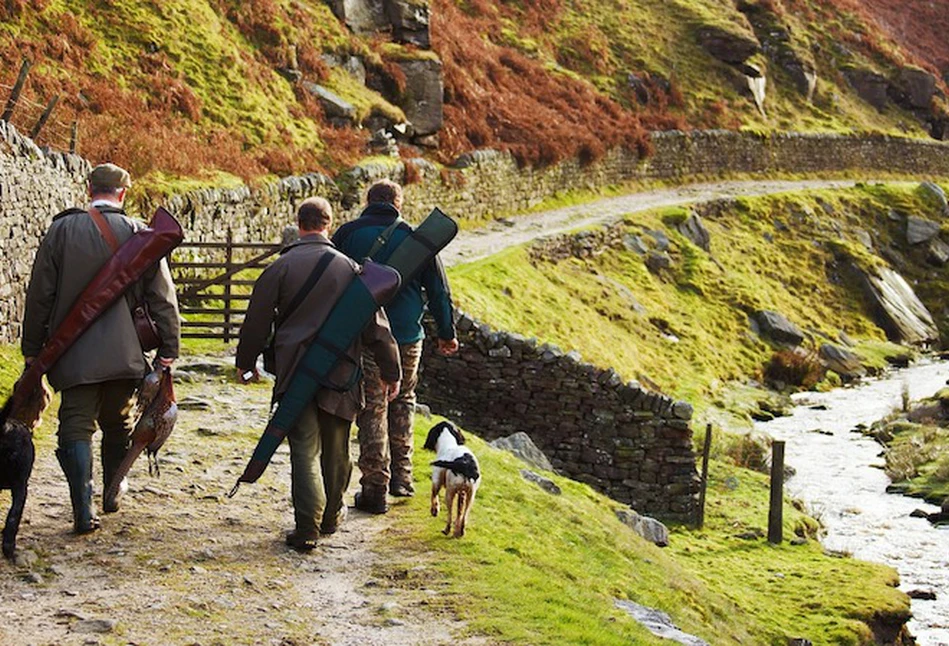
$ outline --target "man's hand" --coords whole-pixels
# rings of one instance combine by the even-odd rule
[[[443,356],[450,356],[456,353],[459,348],[459,343],[456,337],[449,340],[439,338],[437,341],[437,352]]]
[[[261,380],[258,369],[255,366],[253,369],[244,371],[238,368],[238,379],[241,384],[255,383]]]
[[[393,401],[397,396],[400,390],[400,382],[396,381],[397,382],[383,382],[384,389],[386,397],[386,401],[389,402]]]
[[[160,356],[155,360],[161,367],[166,368],[171,367],[175,360],[174,358],[160,357]]]

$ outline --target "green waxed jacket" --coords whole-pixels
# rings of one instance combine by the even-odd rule
[[[140,379],[148,369],[133,323],[130,304],[144,298],[156,323],[162,342],[159,355],[175,359],[179,352],[180,326],[176,295],[167,263],[165,259],[150,269],[125,298],[121,298],[99,317],[53,366],[48,375],[49,382],[57,390],[118,379]],[[87,212],[80,209],[68,209],[54,218],[37,252],[27,293],[21,347],[24,357],[37,356],[52,332],[56,330],[80,294],[102,266],[112,255],[112,251]],[[128,217],[119,207],[99,206],[101,212],[121,245],[144,225]]]

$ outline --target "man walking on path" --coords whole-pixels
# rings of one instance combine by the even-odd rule
[[[178,355],[180,328],[176,295],[167,263],[164,258],[121,298],[103,313],[52,367],[47,376],[51,385],[62,393],[56,454],[69,485],[75,533],[93,532],[101,526],[92,501],[93,465],[91,443],[97,424],[102,430],[101,453],[104,490],[124,457],[129,444],[135,392],[148,367],[133,321],[131,305],[144,300],[156,324],[161,340],[157,359],[160,364],[169,367]],[[26,363],[30,364],[65,317],[82,291],[113,254],[111,236],[119,246],[145,225],[128,217],[123,210],[124,197],[131,183],[128,172],[110,163],[94,167],[88,178],[90,202],[89,211],[73,207],[55,216],[37,252],[27,293],[21,347]],[[104,512],[118,511],[117,504]]]
[[[309,198],[300,204],[297,217],[300,238],[285,248],[280,258],[264,270],[255,285],[239,337],[236,362],[242,381],[251,381],[257,377],[256,360],[263,351],[273,328],[276,377],[273,400],[279,400],[287,389],[298,364],[339,297],[360,271],[360,266],[336,250],[327,235],[332,219],[332,209],[324,198]],[[352,467],[349,452],[349,429],[364,401],[361,385],[357,384],[345,392],[322,387],[288,435],[291,461],[291,494],[294,506],[295,528],[286,538],[288,545],[298,550],[313,549],[319,536],[334,533],[345,516],[343,496],[349,484]],[[354,365],[358,365],[362,343],[379,359],[381,397],[391,399],[398,392],[401,375],[397,347],[384,312],[380,309],[357,343],[345,350],[352,363],[342,362],[332,377],[333,383],[345,383]]]
[[[404,497],[413,495],[412,466],[413,442],[412,431],[419,363],[424,335],[421,322],[427,301],[437,325],[437,350],[448,356],[458,350],[453,320],[451,298],[447,280],[441,261],[437,256],[417,279],[402,286],[400,292],[385,309],[399,347],[403,375],[400,394],[392,401],[387,402],[377,357],[370,352],[362,354],[367,404],[357,421],[360,450],[361,490],[356,497],[356,507],[371,513],[385,513],[388,509],[385,492]],[[380,180],[368,189],[366,206],[359,218],[342,226],[333,237],[334,243],[351,258],[361,261],[372,253],[374,260],[384,264],[394,248],[413,231],[401,218],[402,187],[390,180]]]

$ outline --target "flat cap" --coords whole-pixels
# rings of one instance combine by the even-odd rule
[[[89,185],[107,189],[114,189],[127,188],[131,186],[131,181],[130,174],[124,169],[111,163],[104,163],[93,168],[88,177],[88,181]]]

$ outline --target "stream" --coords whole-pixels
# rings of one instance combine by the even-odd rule
[[[912,400],[929,397],[946,384],[949,377],[949,362],[942,361],[919,364],[852,388],[842,388],[826,393],[801,393],[794,396],[793,415],[755,424],[756,430],[786,442],[786,463],[796,469],[796,475],[786,482],[787,494],[805,502],[813,515],[821,520],[827,532],[821,543],[828,549],[849,553],[856,558],[889,564],[899,572],[902,591],[922,590],[936,592],[936,601],[913,599],[910,629],[920,646],[949,646],[949,527],[935,528],[927,520],[909,517],[913,510],[939,511],[922,500],[884,492],[890,481],[882,469],[881,445],[853,430],[859,424],[869,425],[901,406],[901,391],[906,383]]]

